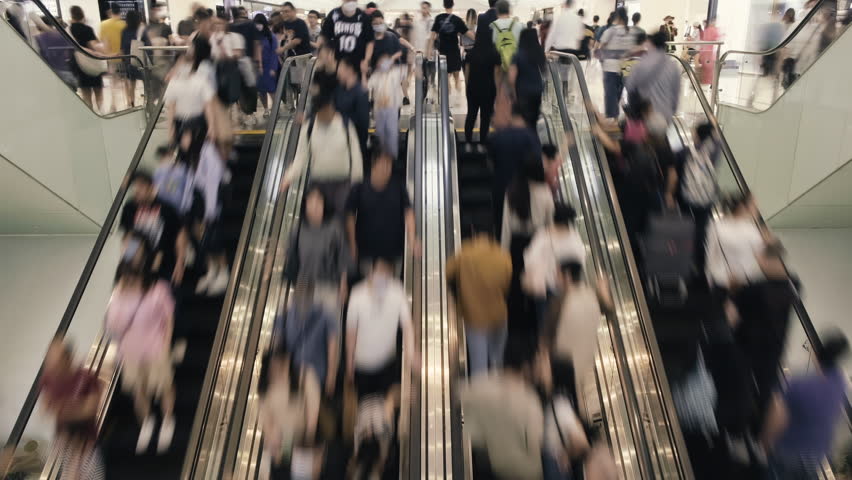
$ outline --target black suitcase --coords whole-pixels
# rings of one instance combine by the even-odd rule
[[[649,216],[646,232],[639,241],[644,263],[644,270],[648,295],[662,306],[671,307],[683,305],[687,297],[687,283],[691,276],[693,270],[695,226],[692,216],[683,216],[679,211],[666,211]]]

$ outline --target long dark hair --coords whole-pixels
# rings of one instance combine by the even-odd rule
[[[622,21],[625,31],[625,33],[629,32],[629,28],[628,26],[629,22],[629,18],[627,10],[625,7],[619,7],[615,12],[615,17]]]
[[[535,29],[531,28],[526,28],[521,33],[518,42],[518,51],[520,52],[528,59],[537,66],[540,71],[545,71],[546,61],[544,52],[539,42],[538,35]]]
[[[126,28],[133,33],[135,38],[136,33],[141,23],[141,16],[139,12],[135,10],[130,10],[126,13],[125,20],[126,24]]]
[[[473,26],[474,27],[476,26],[478,19],[478,15],[476,10],[472,8],[467,10],[465,20],[466,23],[469,28]]]
[[[123,278],[138,278],[141,282],[143,291],[146,292],[155,284],[158,279],[157,275],[153,270],[154,257],[155,257],[153,250],[149,241],[143,236],[134,232],[130,234],[125,244],[125,249],[116,272],[114,280],[116,284]],[[134,259],[141,250],[142,256],[140,265],[134,265]]]
[[[521,220],[526,221],[530,219],[531,213],[530,182],[544,183],[545,179],[545,174],[541,158],[536,153],[532,152],[527,155],[520,174],[515,176],[510,185],[507,194],[507,204]]]
[[[253,23],[263,25],[263,29],[261,32],[262,35],[266,35],[267,39],[274,42],[274,37],[270,29],[268,20],[264,14],[259,13],[254,16]]]
[[[197,34],[193,40],[193,56],[192,73],[196,72],[201,63],[211,57],[211,46],[209,42],[209,39]]]

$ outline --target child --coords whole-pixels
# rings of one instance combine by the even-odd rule
[[[396,158],[399,147],[398,135],[399,131],[399,110],[402,106],[403,96],[400,87],[402,70],[394,66],[393,59],[387,55],[382,55],[379,59],[368,83],[369,90],[374,103],[374,115],[376,127],[376,132],[382,147]]]

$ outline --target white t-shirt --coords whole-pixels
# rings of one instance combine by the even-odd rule
[[[411,327],[411,318],[410,307],[402,284],[398,280],[392,279],[382,293],[371,286],[369,281],[362,282],[353,288],[348,309],[347,330],[356,332],[354,359],[355,366],[359,371],[374,372],[387,366],[396,357],[397,333],[399,328],[403,329],[404,335],[408,334],[407,330]]]
[[[216,93],[214,80],[215,72],[210,62],[205,60],[199,66],[196,72],[191,72],[191,64],[182,64],[176,71],[168,86],[165,96],[165,102],[175,102],[175,116],[179,119],[189,119],[203,115],[206,106]]]
[[[217,61],[228,58],[234,58],[237,50],[245,50],[245,40],[242,35],[234,32],[216,32],[211,35],[210,41],[211,47],[211,55],[213,59]]]
[[[710,284],[722,287],[728,287],[732,276],[739,284],[746,284],[760,281],[765,278],[757,259],[762,253],[765,247],[765,242],[760,230],[751,218],[741,218],[725,217],[711,224],[708,233],[706,245],[707,250],[706,271]]]
[[[565,297],[560,314],[559,323],[556,330],[556,340],[554,344],[554,355],[560,358],[570,358],[574,364],[578,384],[594,366],[594,359],[597,352],[597,333],[602,317],[599,303],[595,289],[588,285],[583,284],[571,290]]]
[[[524,253],[524,266],[533,291],[539,294],[545,294],[547,289],[555,290],[558,264],[570,260],[576,260],[581,266],[585,267],[586,253],[585,246],[577,230],[573,228],[569,229],[550,227],[537,232]]]
[[[526,220],[521,219],[508,203],[508,194],[504,200],[504,212],[501,230],[501,244],[505,250],[509,250],[512,235],[516,233],[524,233],[532,235],[540,228],[552,223],[555,206],[552,192],[549,186],[543,183],[530,182],[530,218]]]
[[[635,34],[621,25],[614,25],[606,29],[606,30],[601,38],[602,64],[604,72],[621,72],[622,58],[635,46]]]

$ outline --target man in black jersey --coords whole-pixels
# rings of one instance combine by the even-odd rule
[[[354,66],[359,67],[363,82],[366,83],[366,75],[369,66],[368,61],[372,56],[374,45],[374,35],[370,16],[358,8],[356,0],[344,0],[341,6],[332,10],[327,16],[322,26],[322,39],[333,47],[337,60],[347,58]]]

